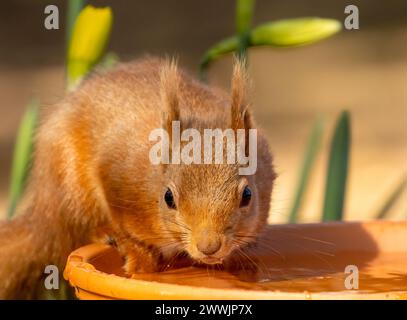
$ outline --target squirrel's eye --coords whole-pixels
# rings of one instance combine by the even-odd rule
[[[240,202],[240,207],[244,207],[249,205],[251,198],[251,191],[249,187],[247,186],[246,186],[243,191],[242,195],[241,204]]]
[[[164,198],[167,205],[170,209],[176,209],[176,207],[173,194],[171,190],[168,188],[165,194]]]

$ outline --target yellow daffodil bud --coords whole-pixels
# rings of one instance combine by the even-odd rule
[[[339,21],[331,19],[313,18],[300,18],[296,19],[290,19],[267,23],[257,27],[252,31],[250,41],[252,46],[260,46],[265,45],[286,47],[289,46],[296,46],[308,44],[319,41],[332,35],[341,30],[341,24]]]
[[[100,59],[102,56],[110,35],[112,25],[113,15],[110,7],[98,8],[88,5],[80,13],[77,18],[73,28],[68,50],[67,65],[68,88],[74,88],[79,82],[91,69]]]
[[[332,19],[314,18],[298,18],[294,19],[289,19],[266,23],[251,30],[249,34],[248,47],[264,46],[275,47],[292,47],[310,44],[331,36],[340,31],[342,26],[340,22]],[[216,44],[207,51],[203,57],[200,67],[202,74],[212,61],[227,53],[236,52],[239,48],[239,36],[234,36],[223,40]]]

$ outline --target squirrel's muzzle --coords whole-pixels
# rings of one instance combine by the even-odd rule
[[[221,241],[220,237],[214,232],[209,231],[205,231],[200,233],[198,237],[196,239],[196,245],[198,250],[202,253],[208,256],[214,255],[216,253],[220,250],[222,242]]]

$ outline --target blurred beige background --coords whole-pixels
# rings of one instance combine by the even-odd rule
[[[255,18],[255,24],[275,19],[305,16],[330,17],[345,20],[344,7],[348,4],[356,4],[360,11],[360,30],[344,32],[328,40],[312,46],[293,49],[255,49],[250,51],[250,72],[254,82],[255,113],[258,122],[267,132],[275,159],[275,165],[279,175],[273,197],[271,220],[275,222],[286,221],[307,138],[316,117],[322,113],[327,121],[324,143],[301,214],[302,221],[318,221],[321,211],[328,146],[335,120],[342,109],[350,109],[352,120],[352,147],[346,206],[346,219],[369,219],[407,170],[407,2],[403,0],[367,0],[363,1],[323,0],[276,0],[272,1],[258,0]],[[59,6],[62,23],[60,30],[47,31],[43,26],[45,1],[14,0],[2,3],[0,12],[0,216],[6,211],[11,160],[16,130],[27,103],[33,95],[39,97],[43,104],[52,104],[64,96],[64,27],[65,1],[58,0],[51,3]],[[117,53],[122,60],[129,60],[146,54],[177,54],[181,63],[195,73],[201,55],[210,45],[234,32],[234,1],[142,0],[132,1],[117,0],[113,1],[90,1],[96,5],[111,4],[115,17],[114,28],[109,49]],[[231,65],[231,58],[223,58],[210,69],[210,82],[228,89]],[[391,218],[407,217],[407,192],[392,210]]]

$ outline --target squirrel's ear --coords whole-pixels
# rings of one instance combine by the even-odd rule
[[[250,82],[247,75],[246,64],[244,59],[235,57],[235,60],[233,70],[233,74],[231,84],[231,128],[236,130],[237,129],[249,129],[253,127],[252,123],[252,119],[249,108],[250,107],[248,99],[249,84]]]
[[[179,84],[179,75],[176,60],[167,60],[164,64],[161,70],[160,79],[160,93],[163,106],[162,122],[162,126],[171,136],[172,128],[172,121],[179,121],[179,100],[178,96]]]

